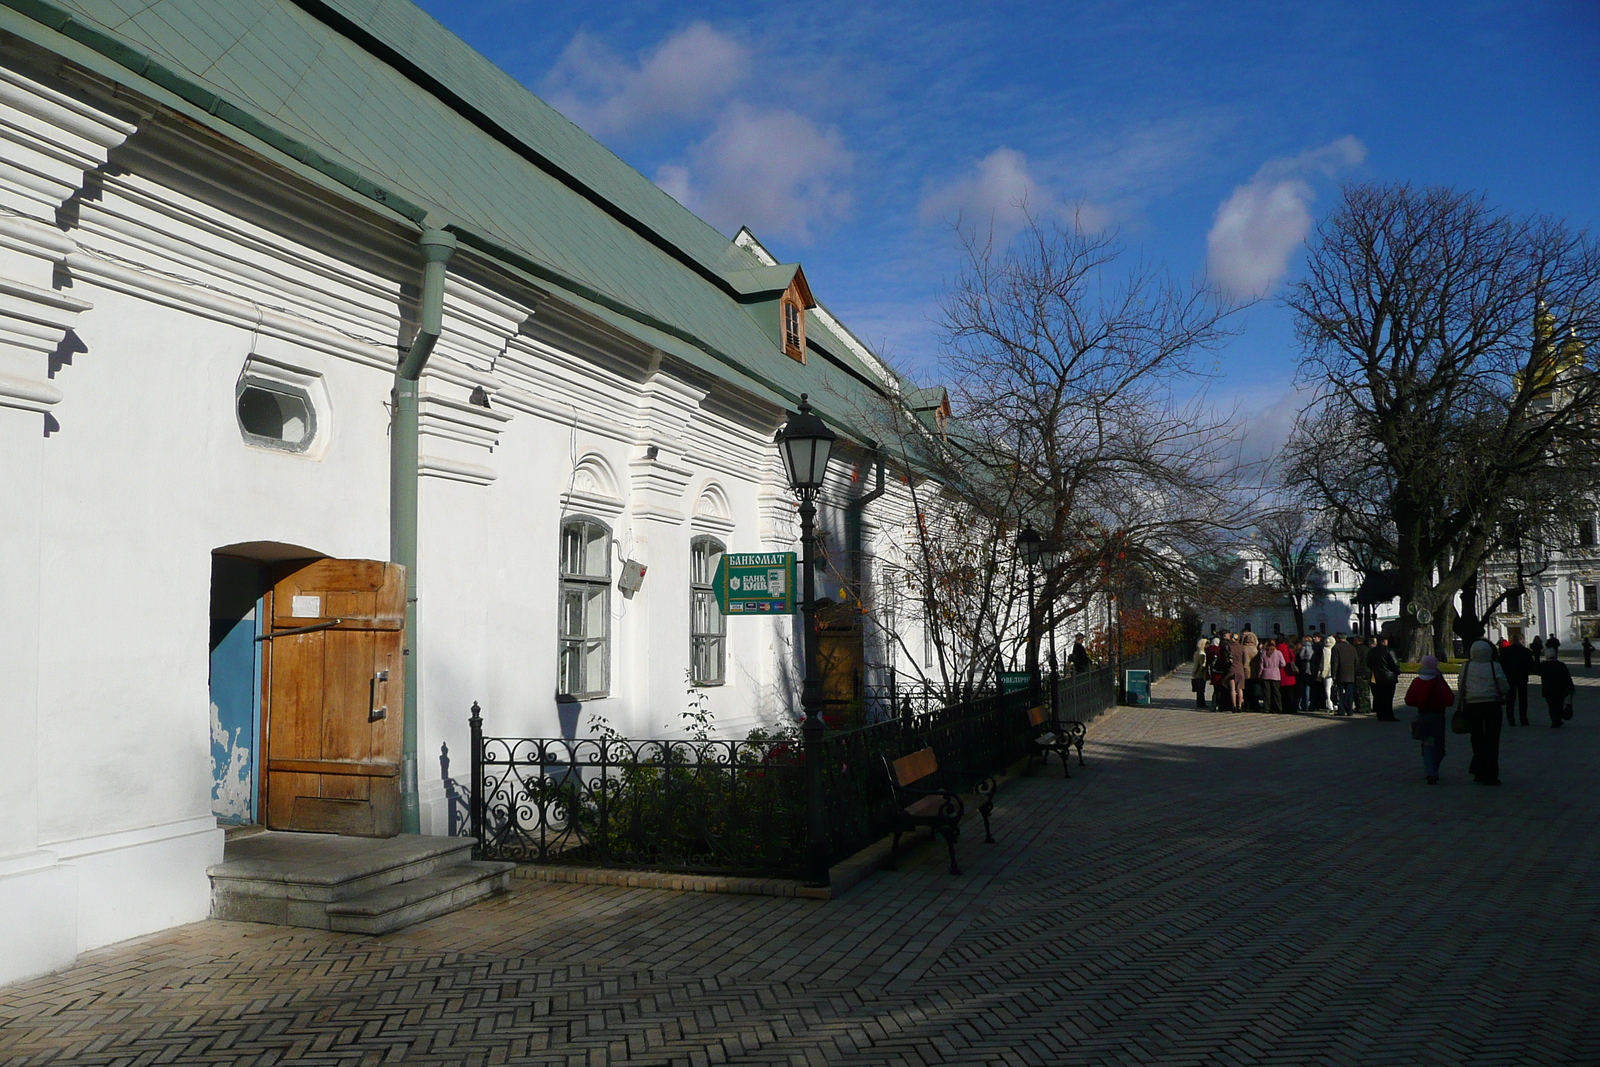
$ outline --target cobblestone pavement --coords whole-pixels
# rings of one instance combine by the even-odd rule
[[[1161,682],[1155,708],[1118,710],[1091,728],[1087,768],[1063,782],[1057,768],[1010,784],[998,806],[994,846],[972,832],[961,844],[964,877],[943,874],[942,849],[929,847],[832,903],[517,881],[514,893],[394,935],[376,938],[217,922],[198,923],[85,955],[68,971],[0,990],[0,1064],[712,1064],[1473,1064],[1600,1064],[1600,675],[1582,678],[1577,718],[1566,731],[1539,726],[1506,730],[1500,789],[1467,781],[1465,739],[1451,736],[1443,783],[1429,788],[1404,723],[1191,711],[1183,682]]]

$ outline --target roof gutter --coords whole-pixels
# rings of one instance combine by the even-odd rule
[[[418,332],[397,366],[393,395],[393,423],[390,436],[391,501],[391,559],[405,568],[406,591],[403,642],[404,703],[401,796],[403,833],[420,833],[417,762],[419,705],[419,645],[417,627],[417,579],[419,444],[419,381],[442,331],[444,288],[447,263],[458,245],[453,233],[431,227],[422,232],[419,242],[424,262]]]

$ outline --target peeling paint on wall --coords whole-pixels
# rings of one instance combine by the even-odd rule
[[[250,748],[241,740],[242,728],[236,728],[231,736],[221,723],[219,706],[213,701],[210,706],[212,752],[214,779],[212,798],[212,812],[226,821],[247,822],[250,816]]]

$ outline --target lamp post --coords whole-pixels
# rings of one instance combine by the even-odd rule
[[[816,499],[825,479],[829,454],[836,436],[812,410],[804,393],[797,411],[774,437],[782,457],[789,485],[798,500],[803,558],[801,600],[803,639],[803,679],[801,703],[805,718],[802,726],[807,776],[807,842],[806,869],[812,885],[827,885],[830,851],[823,814],[822,743],[825,727],[821,714],[822,704],[821,680],[819,676],[814,573]]]
[[[1053,617],[1053,596],[1046,605],[1046,617],[1048,624],[1051,697],[1051,708],[1053,715],[1059,713],[1059,687],[1056,636],[1057,625]],[[1042,561],[1047,576],[1052,572],[1058,557],[1055,542],[1047,542]],[[1050,585],[1047,579],[1046,588]]]
[[[1029,665],[1033,699],[1037,704],[1040,688],[1040,684],[1036,651],[1034,647],[1033,634],[1035,606],[1035,566],[1046,556],[1048,545],[1044,537],[1030,526],[1021,530],[1016,539],[1017,552],[1026,565],[1028,574],[1027,625],[1025,631],[1025,663],[1032,652],[1032,660]]]

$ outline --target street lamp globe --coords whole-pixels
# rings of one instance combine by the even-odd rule
[[[1042,535],[1031,527],[1026,527],[1016,537],[1016,546],[1020,556],[1030,568],[1044,561],[1050,550],[1049,544]]]
[[[832,444],[837,437],[812,410],[808,401],[808,394],[802,394],[798,410],[778,432],[775,439],[784,463],[789,484],[792,490],[801,496],[814,495],[823,485]]]

